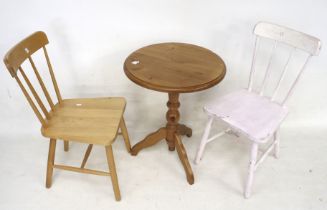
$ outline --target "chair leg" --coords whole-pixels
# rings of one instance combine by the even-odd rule
[[[65,140],[64,141],[64,150],[66,153],[69,149],[69,141]]]
[[[48,158],[47,165],[46,183],[46,188],[50,188],[52,183],[53,168],[55,156],[56,140],[57,139],[50,139],[49,148]]]
[[[202,158],[205,147],[207,143],[208,138],[210,133],[211,127],[213,120],[213,116],[210,116],[205,128],[204,135],[203,133],[202,139],[198,148],[198,149],[195,160],[195,164],[198,164]]]
[[[112,150],[112,146],[110,145],[105,147],[106,151],[107,159],[110,172],[110,176],[112,181],[113,188],[116,200],[119,201],[121,200],[121,198],[118,181],[114,159],[113,153]]]
[[[279,157],[279,144],[280,142],[279,131],[276,131],[274,134],[274,139],[275,143],[274,150],[274,155],[276,159]]]
[[[120,123],[120,128],[124,139],[126,148],[129,153],[131,152],[131,147],[128,133],[126,125],[123,116]]]
[[[93,145],[94,144],[89,144],[85,153],[81,166],[81,168],[84,168],[91,152]]]
[[[250,162],[248,172],[248,176],[245,190],[244,194],[245,198],[249,198],[251,194],[251,189],[253,181],[254,174],[255,170],[255,166],[257,158],[258,148],[258,144],[253,142],[250,155]]]

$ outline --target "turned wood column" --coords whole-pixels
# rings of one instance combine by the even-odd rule
[[[166,114],[167,123],[166,125],[167,133],[166,140],[170,151],[174,151],[175,149],[175,134],[177,130],[179,118],[180,118],[180,114],[178,110],[179,106],[180,108],[179,97],[179,93],[169,93],[168,96],[169,96],[169,100],[167,103],[168,110]]]

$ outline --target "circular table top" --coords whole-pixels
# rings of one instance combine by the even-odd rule
[[[178,93],[193,92],[209,88],[219,83],[224,78],[226,71],[225,64],[221,58],[210,50],[195,45],[180,43],[162,43],[147,46],[137,50],[128,56],[124,63],[124,71],[128,78],[140,86],[154,90],[164,92],[174,92]]]

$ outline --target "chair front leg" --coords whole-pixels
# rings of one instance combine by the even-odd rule
[[[84,168],[91,152],[93,147],[93,144],[89,144],[85,153],[82,163],[80,168]]]
[[[279,131],[277,130],[274,134],[274,140],[275,144],[274,149],[274,155],[276,159],[279,157],[279,146],[280,142]]]
[[[110,145],[105,147],[106,151],[107,159],[110,172],[109,171],[112,182],[113,188],[116,200],[119,201],[121,200],[121,198],[118,181],[116,170],[113,153],[112,150],[112,146]]]
[[[248,176],[246,185],[244,194],[245,198],[249,198],[251,194],[251,191],[253,180],[255,170],[255,166],[257,161],[258,145],[258,144],[254,142],[252,145],[250,155],[250,160],[248,172]]]
[[[205,128],[204,134],[203,135],[199,146],[198,149],[195,160],[195,164],[198,164],[202,158],[205,147],[207,143],[208,138],[210,133],[211,127],[213,120],[214,117],[212,116],[210,116]]]
[[[46,182],[46,188],[50,188],[52,183],[53,168],[55,156],[56,143],[56,139],[50,139],[49,147],[48,158],[47,165]]]

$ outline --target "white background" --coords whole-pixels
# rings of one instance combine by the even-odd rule
[[[246,86],[248,78],[254,41],[252,30],[257,21],[268,21],[287,26],[320,38],[324,44],[327,39],[327,2],[323,0],[215,0],[206,1],[184,0],[167,0],[163,1],[129,0],[116,1],[110,0],[78,1],[58,0],[54,1],[36,0],[22,1],[16,0],[0,1],[0,55],[4,56],[8,49],[25,37],[35,31],[41,30],[47,33],[50,42],[48,50],[62,94],[64,98],[106,96],[125,96],[128,103],[125,115],[126,121],[133,145],[148,133],[158,128],[165,123],[167,94],[152,91],[140,87],[128,80],[123,71],[123,61],[132,51],[149,44],[170,41],[192,43],[208,48],[221,56],[227,65],[227,75],[219,85],[201,92],[181,95],[181,121],[193,127],[194,137],[187,141],[190,159],[192,159],[207,117],[202,111],[202,106],[211,99],[226,93]],[[312,59],[288,105],[291,112],[281,129],[290,137],[290,131],[325,132],[327,125],[327,66],[326,51],[323,46],[320,56]],[[6,154],[17,152],[14,145],[5,150],[5,145],[30,141],[41,151],[47,151],[47,145],[31,138],[43,139],[39,133],[40,126],[32,111],[28,106],[17,84],[10,76],[4,65],[0,65],[0,115],[1,149],[7,151],[0,156],[0,163],[8,162]],[[326,152],[326,146],[319,146],[315,139],[306,139],[304,146],[309,141]],[[45,152],[34,157],[44,162],[39,167],[43,169],[46,156]],[[132,192],[122,190],[125,197],[133,196]],[[325,178],[327,173],[325,168],[320,176]],[[288,139],[289,144],[296,147],[296,143]],[[155,157],[158,153],[152,152],[148,157]],[[1,186],[0,194],[7,194]],[[12,207],[12,202],[7,202],[6,207]],[[41,170],[37,175],[42,179]],[[191,186],[185,193],[192,191]],[[142,179],[137,185],[142,186]],[[326,163],[325,157],[318,157],[322,159]],[[21,147],[19,153],[25,150]],[[154,183],[160,186],[160,181]],[[109,195],[107,200],[113,199]],[[122,161],[118,164],[127,164]],[[172,170],[171,166],[166,170]],[[175,176],[183,176],[183,173]],[[125,185],[126,190],[130,186]],[[236,195],[241,198],[241,194]]]

